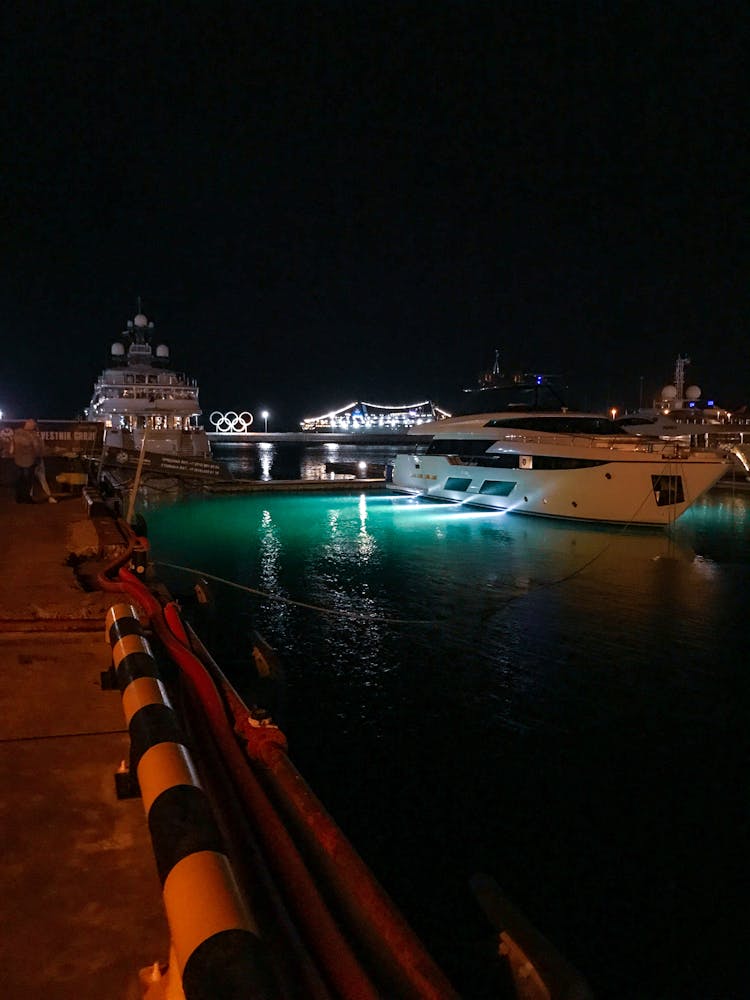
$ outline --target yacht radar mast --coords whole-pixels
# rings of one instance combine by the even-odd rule
[[[685,367],[690,364],[690,358],[686,356],[678,356],[676,361],[675,374],[675,387],[677,391],[677,399],[681,401],[684,397]]]

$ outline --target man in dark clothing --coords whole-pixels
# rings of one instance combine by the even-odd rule
[[[43,445],[34,420],[26,420],[23,427],[15,430],[13,436],[13,457],[16,468],[16,503],[33,503],[32,494],[35,466],[41,458],[43,451]]]

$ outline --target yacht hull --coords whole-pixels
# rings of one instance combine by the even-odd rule
[[[611,461],[603,459],[590,467],[545,469],[534,467],[543,461],[528,450],[518,460],[525,468],[490,468],[462,462],[455,456],[433,455],[400,455],[395,458],[387,478],[389,489],[416,496],[509,512],[574,520],[658,526],[671,524],[720,479],[727,469],[727,462],[715,453],[698,454],[694,452],[682,459],[645,456],[637,453]],[[549,460],[549,448],[543,458]]]

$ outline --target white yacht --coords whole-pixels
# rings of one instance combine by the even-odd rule
[[[745,415],[733,413],[715,404],[713,400],[703,400],[700,385],[685,386],[685,367],[691,363],[688,356],[678,356],[675,366],[674,381],[661,389],[659,398],[654,400],[652,406],[628,413],[617,419],[617,423],[629,434],[660,437],[671,440],[678,439],[688,443],[704,445],[739,441],[744,444],[744,435],[750,435],[750,423]]]
[[[685,386],[685,367],[691,362],[688,356],[677,356],[673,383],[665,385],[651,407],[641,409],[618,418],[616,422],[626,433],[647,437],[657,437],[667,441],[678,441],[697,447],[718,447],[734,456],[733,471],[744,477],[746,483],[750,477],[750,419],[744,409],[739,414],[715,405],[713,400],[702,400],[702,389],[697,385]],[[733,473],[726,477],[727,485],[738,485]]]
[[[415,428],[421,436],[433,435],[413,453],[397,455],[385,471],[389,489],[421,497],[505,511],[578,520],[661,526],[670,524],[726,473],[730,460],[722,451],[696,450],[684,443],[630,436],[606,416],[568,410],[547,376],[519,376],[507,385],[485,384],[474,396],[469,413]]]
[[[105,429],[103,464],[131,467],[143,456],[146,470],[163,474],[219,475],[221,467],[212,461],[209,439],[198,421],[201,414],[197,382],[170,368],[169,348],[163,342],[152,348],[154,325],[140,310],[117,341],[112,342],[109,365],[97,379],[86,415],[88,420],[102,422]]]

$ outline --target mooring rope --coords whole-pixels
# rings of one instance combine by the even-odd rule
[[[376,621],[388,624],[413,625],[435,625],[435,620],[424,620],[397,618],[329,608],[289,598],[247,586],[195,568],[178,565],[163,561],[155,561],[155,565],[189,573],[218,582],[261,598],[299,607],[329,615],[367,621]]]

